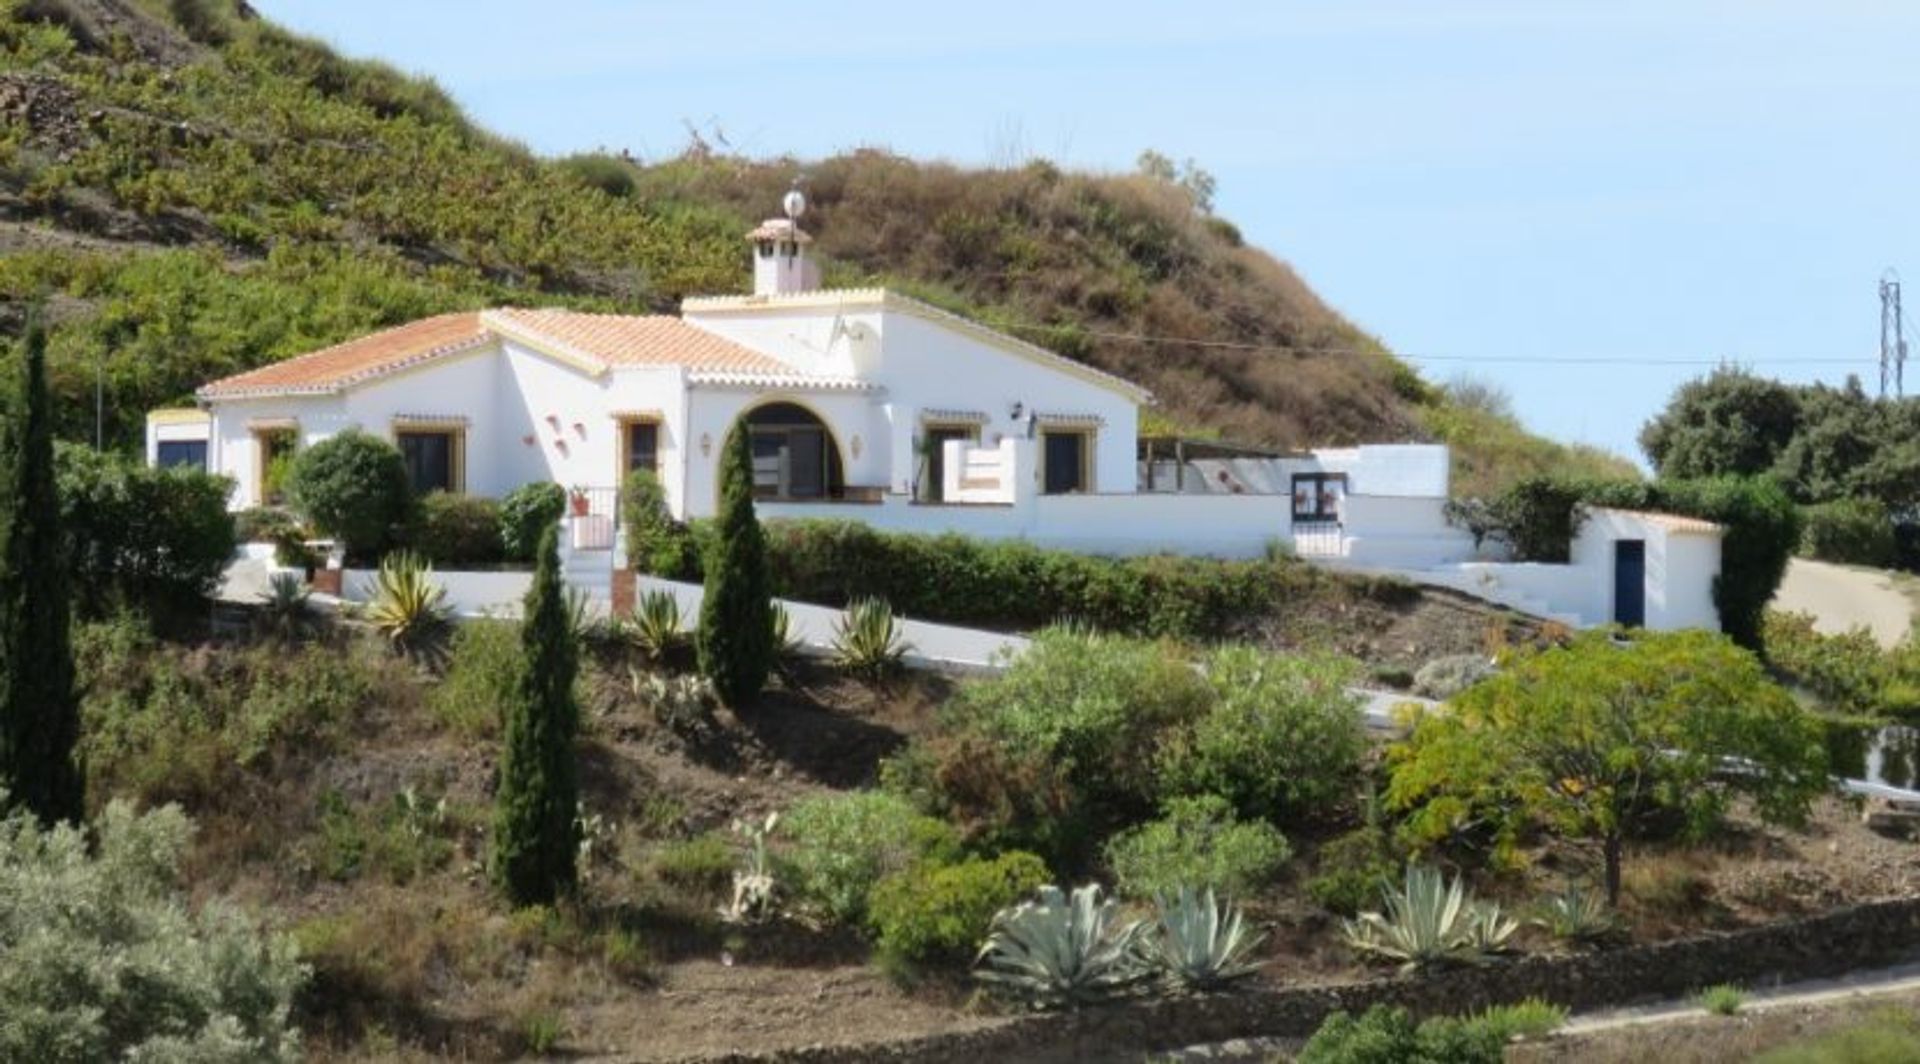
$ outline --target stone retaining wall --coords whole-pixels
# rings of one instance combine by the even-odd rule
[[[1422,1014],[1458,1014],[1530,996],[1543,997],[1578,1011],[1685,996],[1702,987],[1723,982],[1752,985],[1776,980],[1817,978],[1908,960],[1920,947],[1920,897],[1859,905],[1802,920],[1782,922],[1734,932],[1564,957],[1530,956],[1488,966],[1450,970],[1428,976],[1130,1003],[1061,1014],[1021,1016],[986,1028],[850,1046],[818,1046],[690,1059],[761,1064],[847,1064],[859,1061],[965,1062],[1066,1061],[1150,1052],[1249,1037],[1305,1038],[1335,1009],[1357,1012],[1379,1003],[1400,1005]]]

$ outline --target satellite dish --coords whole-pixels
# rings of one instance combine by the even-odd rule
[[[804,214],[807,205],[804,194],[797,188],[786,193],[782,202],[783,211],[789,219],[796,222]]]

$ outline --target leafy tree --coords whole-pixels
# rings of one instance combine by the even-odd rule
[[[414,501],[401,454],[392,444],[352,428],[305,449],[296,459],[288,488],[294,504],[319,531],[338,539],[357,556],[377,556],[394,543],[411,518]]]
[[[0,466],[0,789],[12,790],[15,800],[45,821],[78,821],[84,813],[84,779],[75,756],[80,727],[69,626],[68,558],[62,544],[45,363],[45,335],[36,321],[26,333],[18,389],[12,396]]]
[[[772,601],[764,535],[754,512],[751,444],[744,424],[733,431],[724,450],[720,473],[722,499],[717,521],[717,535],[705,564],[705,588],[697,635],[699,666],[725,704],[737,707],[747,704],[758,694],[774,661]]]
[[[1767,677],[1758,660],[1720,637],[1696,631],[1639,635],[1623,645],[1611,631],[1585,632],[1569,644],[1512,661],[1500,674],[1458,695],[1447,711],[1421,715],[1407,739],[1390,751],[1391,780],[1384,798],[1392,808],[1410,810],[1409,827],[1426,840],[1440,840],[1467,826],[1489,823],[1508,837],[1527,823],[1542,823],[1572,838],[1593,839],[1601,848],[1608,898],[1617,904],[1625,845],[1652,825],[1678,815],[1696,835],[1715,828],[1735,791],[1750,793],[1759,814],[1770,823],[1798,824],[1827,784],[1821,724]]]
[[[492,870],[496,886],[517,906],[549,904],[576,886],[579,835],[577,769],[574,746],[579,714],[574,692],[577,652],[570,611],[561,583],[557,525],[543,534],[534,580],[526,598],[521,637],[525,664],[507,708],[501,774],[494,819]]]
[[[1752,476],[1769,471],[1800,428],[1800,399],[1793,388],[1738,367],[1722,366],[1705,377],[1682,385],[1663,412],[1647,423],[1640,435],[1641,445],[1661,477],[1696,478],[1730,475]]]

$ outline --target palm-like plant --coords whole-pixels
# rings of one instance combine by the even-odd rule
[[[367,618],[398,652],[414,660],[430,662],[443,657],[451,621],[451,609],[445,605],[446,590],[432,580],[432,566],[411,551],[400,551],[385,556],[374,580],[371,599],[366,612]]]
[[[844,670],[873,679],[881,679],[897,670],[903,658],[913,647],[902,638],[899,624],[889,603],[885,599],[867,598],[850,603],[843,618],[836,622],[834,645],[834,661]]]
[[[261,609],[260,618],[261,625],[266,634],[276,639],[291,640],[300,638],[309,631],[312,619],[309,609],[310,592],[298,576],[288,571],[272,574],[267,590],[260,594]]]
[[[1473,899],[1458,876],[1449,882],[1438,870],[1422,866],[1408,866],[1402,888],[1385,890],[1386,913],[1364,912],[1355,920],[1343,922],[1345,939],[1356,952],[1402,963],[1403,971],[1452,962],[1477,962],[1503,950],[1518,926],[1494,904]]]
[[[1250,932],[1239,909],[1230,903],[1217,901],[1212,887],[1202,892],[1183,886],[1175,896],[1156,898],[1159,914],[1157,934],[1150,943],[1153,960],[1165,978],[1174,985],[1193,990],[1213,990],[1256,974],[1260,966],[1249,958],[1266,936],[1262,932]]]
[[[794,633],[791,614],[782,603],[775,602],[772,607],[773,643],[777,659],[783,661],[790,660],[799,656],[802,645],[798,635]]]
[[[682,617],[677,599],[672,593],[664,590],[652,590],[643,594],[635,605],[628,626],[630,638],[648,660],[656,663],[662,661],[685,641],[686,636],[682,628]]]
[[[996,914],[989,936],[976,959],[976,978],[1004,986],[1036,1008],[1091,1003],[1121,992],[1151,978],[1153,971],[1144,954],[1148,926],[1140,920],[1121,922],[1116,901],[1102,898],[1098,884],[1075,887],[1070,897],[1055,886],[1041,886],[1036,898]]]

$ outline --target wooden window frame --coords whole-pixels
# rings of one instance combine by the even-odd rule
[[[1057,428],[1041,428],[1039,432],[1040,438],[1039,470],[1041,495],[1087,495],[1097,493],[1093,473],[1095,468],[1094,451],[1097,444],[1098,430],[1090,427],[1065,426]],[[1066,492],[1049,492],[1046,488],[1047,438],[1054,435],[1077,436],[1082,439],[1079,480],[1081,485],[1077,490]]]
[[[616,429],[616,467],[615,486],[624,486],[631,471],[631,428],[637,425],[652,425],[656,431],[654,471],[655,478],[664,482],[664,465],[662,459],[665,448],[665,422],[662,416],[654,414],[615,415],[614,421]]]
[[[929,418],[921,421],[920,433],[923,444],[937,432],[960,432],[977,447],[983,440],[984,423],[975,419]],[[935,480],[921,490],[919,494],[931,502],[945,502],[943,485]],[[927,475],[931,479],[933,468],[933,458],[929,450],[927,464]]]
[[[399,449],[402,436],[415,435],[441,435],[449,437],[449,472],[451,483],[447,489],[448,494],[463,495],[467,493],[467,427],[463,424],[446,422],[397,420],[391,426],[390,441]]]

